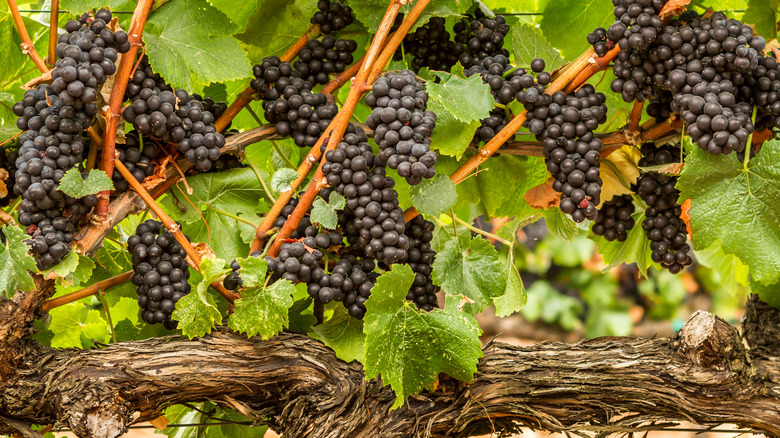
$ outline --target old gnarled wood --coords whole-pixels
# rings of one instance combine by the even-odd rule
[[[412,397],[402,408],[390,412],[394,394],[377,380],[365,381],[360,364],[338,361],[333,352],[319,342],[300,334],[284,333],[267,341],[221,330],[194,340],[172,337],[120,343],[88,351],[46,349],[26,337],[19,345],[23,360],[0,388],[0,416],[27,423],[50,424],[72,428],[79,436],[92,437],[114,436],[132,422],[154,419],[166,405],[207,400],[235,409],[259,423],[265,422],[290,437],[402,437],[417,436],[454,437],[527,427],[551,430],[621,430],[654,422],[691,421],[708,427],[726,422],[776,435],[780,433],[780,359],[769,354],[779,344],[778,312],[752,300],[747,315],[745,339],[752,340],[761,334],[762,344],[754,351],[744,346],[737,330],[713,314],[697,312],[675,337],[659,339],[599,338],[572,344],[544,342],[528,348],[495,343],[486,346],[474,382],[467,384],[442,376],[437,391]],[[0,433],[10,431],[7,421],[0,424]]]

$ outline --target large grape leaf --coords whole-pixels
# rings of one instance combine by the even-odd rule
[[[28,237],[22,230],[14,226],[3,226],[1,230],[6,240],[5,246],[0,246],[0,289],[10,298],[17,291],[28,291],[35,287],[33,279],[28,271],[37,272],[37,267],[33,257],[28,254],[29,248],[23,241]]]
[[[344,306],[338,305],[333,313],[333,316],[325,323],[314,326],[310,335],[313,338],[321,341],[335,352],[338,358],[347,362],[355,361],[364,362],[364,347],[365,335],[363,331],[364,324],[362,320],[351,317]]]
[[[88,309],[84,302],[75,302],[49,310],[51,321],[48,328],[54,335],[51,341],[51,348],[88,348],[93,345],[93,341],[107,342],[110,335],[108,324],[100,315],[100,311],[93,309]]]
[[[539,29],[527,24],[512,26],[512,47],[515,58],[515,63],[521,67],[530,68],[531,61],[536,58],[543,58],[546,64],[545,71],[552,71],[563,65],[564,61],[561,57],[559,52],[554,48],[550,44]]]
[[[501,265],[498,260],[498,253],[491,243],[480,236],[476,236],[467,241],[460,239],[452,239],[447,242],[443,250],[436,255],[432,268],[432,275],[434,283],[442,287],[445,293],[452,295],[464,295],[474,302],[473,306],[467,306],[467,309],[476,313],[480,311],[489,304],[492,298],[503,295],[506,290],[506,282],[507,278]]]
[[[225,266],[225,261],[217,258],[207,257],[200,262],[200,270],[203,278],[196,284],[196,288],[177,302],[171,318],[178,321],[178,327],[186,337],[192,338],[208,334],[217,324],[221,323],[222,316],[213,298],[208,292],[209,285],[230,272]]]
[[[255,63],[259,63],[263,57],[275,55],[280,56],[302,36],[311,25],[309,20],[316,10],[316,2],[308,0],[264,0],[261,8],[248,18],[245,30],[235,36],[246,46],[250,59]]]
[[[476,176],[468,179],[464,182],[471,185],[473,190],[472,197],[466,199],[481,200],[484,204],[489,214],[497,217],[512,216],[519,216],[523,217],[533,215],[537,210],[527,204],[523,196],[530,189],[546,181],[549,176],[544,161],[541,157],[524,157],[501,155],[497,157],[492,157],[481,166]],[[506,183],[513,180],[512,184]]]
[[[228,17],[237,27],[237,31],[244,31],[248,25],[249,17],[256,13],[261,7],[261,5],[268,8],[268,1],[262,0],[243,0],[239,2],[232,0],[210,0],[209,3]]]
[[[776,9],[778,5],[777,0],[748,0],[747,5],[742,20],[744,23],[754,25],[757,33],[769,40],[776,38],[778,34]]]
[[[653,263],[651,257],[650,241],[646,236],[641,224],[645,217],[644,211],[640,210],[632,215],[635,221],[635,225],[628,233],[627,239],[623,242],[615,241],[609,242],[602,236],[596,236],[589,232],[589,237],[596,243],[598,252],[602,257],[608,269],[624,263],[629,264],[636,263],[639,270],[643,276],[647,277],[647,270]]]
[[[176,0],[165,4],[154,12],[147,22],[144,34],[145,48],[154,71],[160,74],[174,87],[192,91],[214,82],[223,82],[248,77],[251,73],[251,66],[245,53],[231,34],[238,28],[224,14],[212,6],[205,0]]]
[[[472,0],[432,0],[425,9],[411,29],[410,32],[427,23],[433,17],[456,17],[466,12],[473,4]],[[349,3],[357,20],[361,23],[371,32],[376,32],[387,9],[389,3],[385,0],[360,0]],[[400,12],[407,14],[415,4],[415,2],[409,2],[402,7]]]
[[[237,256],[248,254],[248,248],[246,235],[253,236],[255,230],[249,225],[230,216],[236,216],[254,223],[260,223],[256,213],[258,209],[258,199],[268,199],[254,172],[250,167],[222,172],[202,174],[188,178],[187,182],[193,190],[193,194],[187,194],[184,185],[180,182],[173,186],[170,192],[161,202],[166,211],[183,224],[184,232],[194,241],[208,243],[217,256],[226,260],[234,260]],[[190,202],[196,206],[198,210],[193,207]]]
[[[750,284],[751,292],[757,294],[762,301],[777,309],[780,309],[780,283],[769,285],[764,285],[758,282],[751,282]]]
[[[565,214],[557,206],[543,211],[543,216],[545,220],[547,227],[552,234],[561,239],[566,241],[571,242],[578,232],[577,224],[571,219],[571,216]]]
[[[432,137],[432,145],[444,154],[460,158],[472,140],[476,129],[479,125],[479,120],[488,117],[495,104],[488,85],[483,83],[478,74],[466,79],[444,72],[434,72],[441,80],[439,84],[430,79],[426,84],[426,90],[429,96],[428,109],[436,113],[438,118]]]
[[[577,57],[590,47],[586,39],[586,33],[598,27],[606,28],[614,22],[613,6],[611,2],[600,0],[550,0],[544,9],[540,26],[545,36],[561,53],[566,60],[571,60]]]
[[[248,257],[250,258],[238,260],[241,266],[241,275],[243,282],[242,297],[235,301],[235,309],[228,319],[228,324],[231,329],[245,333],[250,337],[258,335],[263,339],[268,339],[278,333],[289,325],[288,310],[293,304],[292,296],[295,291],[293,284],[286,280],[278,280],[269,286],[265,285],[267,268],[267,262],[263,259]]]
[[[506,279],[506,290],[503,295],[493,298],[493,303],[495,307],[496,316],[501,317],[508,316],[522,309],[526,302],[526,291],[519,273],[511,258],[504,264],[504,275]]]
[[[457,200],[457,192],[454,184],[447,176],[439,174],[432,179],[424,180],[411,188],[410,194],[413,204],[420,213],[431,215],[439,215],[454,205]]]
[[[697,148],[686,158],[686,164],[676,186],[681,192],[680,200],[691,198],[690,219],[694,249],[704,249],[720,239],[724,253],[735,255],[748,265],[755,280],[765,284],[771,284],[780,280],[780,195],[780,141],[774,140],[765,143],[746,169],[734,154],[714,156]]]
[[[714,277],[713,281],[717,282],[718,286],[724,290],[734,294],[738,292],[738,284],[748,285],[748,267],[742,263],[738,257],[732,254],[725,254],[722,249],[720,243],[717,242],[709,247],[695,252],[696,261],[702,265],[710,268]]]
[[[435,385],[439,373],[443,372],[461,381],[471,381],[478,361],[482,354],[479,338],[481,330],[473,317],[461,311],[455,302],[444,310],[436,309],[430,312],[419,312],[411,301],[406,300],[406,295],[414,280],[415,273],[406,265],[393,265],[393,269],[380,277],[373,289],[371,298],[366,302],[367,312],[364,318],[365,346],[365,377],[370,380],[380,374],[384,383],[390,385],[397,397],[392,408],[400,407],[408,396]]]

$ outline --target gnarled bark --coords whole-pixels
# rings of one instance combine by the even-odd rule
[[[192,340],[175,337],[120,343],[93,350],[51,350],[28,340],[22,343],[23,361],[16,367],[17,371],[0,385],[0,416],[19,422],[66,426],[85,437],[117,436],[131,423],[155,418],[166,405],[209,400],[237,410],[258,423],[267,423],[287,437],[398,437],[419,436],[452,437],[528,427],[557,431],[574,430],[616,430],[658,422],[688,421],[709,426],[727,422],[775,435],[780,434],[780,357],[753,354],[744,346],[736,329],[712,314],[699,311],[674,337],[661,339],[599,338],[572,344],[544,342],[529,348],[496,343],[486,346],[474,381],[467,385],[442,375],[437,390],[412,397],[402,408],[390,411],[394,394],[378,380],[365,381],[360,364],[340,362],[326,346],[301,334],[284,333],[265,342],[221,329],[205,337]],[[763,336],[778,336],[776,310],[763,309],[747,314],[759,320],[745,323],[764,327]],[[8,421],[0,423],[0,432],[11,430]]]

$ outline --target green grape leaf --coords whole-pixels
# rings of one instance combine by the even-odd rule
[[[135,5],[127,0],[63,0],[60,4],[60,9],[65,9],[76,15],[95,9],[106,7],[112,10],[128,10],[122,8],[131,8]]]
[[[587,0],[583,2],[572,0],[550,0],[544,9],[540,26],[547,40],[555,42],[555,46],[560,49],[563,56],[566,60],[572,60],[588,49],[589,45],[582,31],[585,30],[589,32],[598,27],[606,28],[614,22],[613,6],[611,2],[607,2],[600,0]]]
[[[304,333],[309,333],[318,321],[309,309],[312,305],[313,301],[310,297],[306,296],[305,298],[296,300],[288,311],[289,325],[288,329]]]
[[[780,283],[771,285],[765,285],[755,281],[751,281],[750,284],[751,292],[757,294],[762,301],[775,308],[780,310]]]
[[[433,17],[457,17],[466,12],[473,4],[472,0],[437,0],[431,2],[425,9],[409,31],[412,32],[419,27],[424,25]],[[384,0],[362,0],[349,3],[357,20],[365,26],[372,33],[376,32],[388,7],[388,2]],[[414,5],[413,1],[401,7],[400,13],[408,14]]]
[[[413,283],[415,274],[408,265],[393,265],[392,270],[381,276],[372,290],[372,297],[366,302],[367,312],[364,318],[364,330],[366,337],[364,347],[365,360],[364,365],[366,379],[371,379],[381,374],[382,381],[391,386],[397,397],[392,409],[401,406],[408,396],[434,386],[439,374],[443,372],[459,380],[468,382],[473,378],[478,360],[482,355],[479,337],[481,330],[473,317],[461,311],[456,305],[448,306],[445,310],[435,309],[430,312],[421,312],[405,297]]]
[[[434,72],[442,80],[438,83],[429,80],[426,84],[426,90],[429,96],[429,101],[436,101],[457,120],[464,123],[468,123],[488,117],[489,113],[494,107],[495,101],[490,92],[490,87],[482,81],[481,75],[474,75],[466,79],[444,72]]]
[[[457,192],[454,183],[445,175],[439,174],[431,179],[425,179],[416,186],[412,186],[410,194],[412,203],[420,213],[430,215],[436,216],[446,211],[456,203],[457,199]]]
[[[214,173],[200,174],[186,179],[193,191],[192,195],[187,193],[182,183],[175,184],[161,202],[166,211],[182,223],[184,232],[194,241],[208,243],[217,256],[226,260],[231,260],[247,254],[249,247],[245,236],[254,236],[255,227],[232,217],[233,215],[253,223],[259,223],[258,210],[258,200],[267,201],[266,194],[251,167]],[[193,208],[190,202],[195,205],[198,209]]]
[[[316,10],[316,2],[308,0],[264,0],[260,9],[246,20],[245,31],[236,35],[236,38],[244,44],[249,54],[250,59],[260,61],[263,57],[273,55],[280,56],[298,40],[311,26],[310,19]],[[235,7],[235,2],[230,2],[229,7]],[[230,0],[219,0],[227,3]]]
[[[725,290],[733,294],[737,294],[739,284],[748,285],[748,267],[742,263],[738,257],[732,254],[724,254],[719,241],[709,247],[701,250],[695,251],[695,258],[698,263],[711,269],[712,273],[715,278],[712,280]]]
[[[346,362],[350,362],[356,360],[360,362],[364,362],[364,347],[365,335],[363,331],[364,324],[363,320],[357,319],[350,316],[347,309],[342,305],[338,305],[335,310],[332,317],[327,321],[322,324],[314,326],[310,335],[313,338],[321,341],[335,352],[337,357]]]
[[[451,114],[447,112],[443,105],[429,100],[427,108],[437,114],[436,127],[431,138],[431,146],[436,149],[439,153],[460,159],[474,138],[475,131],[479,128],[480,124],[478,120],[465,124],[454,118]]]
[[[750,24],[755,26],[755,32],[769,40],[776,38],[778,34],[776,8],[776,1],[772,0],[748,0],[747,5],[742,20],[745,24]],[[719,5],[718,10],[723,9]]]
[[[196,288],[177,302],[171,318],[178,321],[178,327],[186,337],[192,338],[207,335],[222,320],[222,316],[213,298],[208,292],[209,285],[231,271],[225,268],[225,260],[211,257],[206,257],[201,261],[200,270],[203,277],[201,281],[196,284]]]
[[[28,271],[38,272],[34,258],[28,254],[30,248],[24,242],[28,237],[22,230],[14,226],[3,226],[1,230],[6,240],[5,246],[0,246],[1,251],[0,254],[0,289],[5,293],[8,298],[12,297],[16,291],[27,291],[32,290],[35,286],[34,280]]]
[[[47,277],[50,272],[53,272],[67,283],[71,285],[78,285],[90,279],[95,266],[94,261],[87,257],[81,256],[74,251],[70,251],[59,264],[48,270],[43,272],[43,276]]]
[[[183,88],[190,91],[201,88],[213,82],[223,82],[247,77],[251,70],[251,66],[245,53],[231,35],[238,27],[221,12],[212,6],[205,0],[177,0],[163,5],[152,14],[147,22],[143,37],[146,44],[145,49],[153,69],[175,88]]]
[[[231,0],[210,0],[209,3],[221,12],[225,14],[231,22],[235,24],[237,31],[242,31],[247,28],[249,17],[260,10],[262,4],[267,4],[268,2],[264,0],[251,0],[238,2]],[[217,101],[216,96],[210,94],[204,94],[215,98]]]
[[[493,298],[496,316],[501,317],[508,316],[522,309],[526,302],[526,291],[518,271],[510,259],[504,265],[504,273],[506,280],[506,290],[503,295]]]
[[[92,340],[107,342],[110,336],[108,324],[100,315],[100,311],[93,309],[88,309],[84,302],[75,302],[49,310],[51,321],[48,328],[54,335],[51,341],[51,348],[90,348],[93,344]]]
[[[653,263],[651,257],[650,241],[641,225],[645,218],[645,214],[644,210],[640,210],[632,215],[636,224],[628,233],[627,239],[623,242],[615,241],[609,242],[602,236],[596,236],[589,232],[589,237],[596,243],[598,252],[602,257],[607,266],[607,270],[624,263],[628,264],[635,263],[641,274],[646,278],[648,269]]]
[[[331,193],[329,198],[330,202],[326,202],[321,197],[317,197],[314,201],[310,217],[312,223],[319,224],[326,229],[333,230],[338,226],[338,220],[337,211],[343,209],[346,204],[346,201],[344,197],[335,191]]]
[[[282,193],[287,191],[292,190],[291,184],[294,180],[298,178],[298,173],[294,169],[288,168],[279,168],[273,175],[271,179],[271,190],[277,193]]]
[[[686,164],[676,186],[681,191],[680,200],[691,198],[690,219],[694,249],[707,248],[717,240],[721,240],[723,251],[727,254],[733,254],[750,267],[753,278],[764,284],[772,284],[780,280],[780,224],[777,220],[780,202],[780,185],[776,184],[780,176],[780,141],[772,140],[764,143],[757,155],[748,164],[746,170],[734,154],[714,156],[697,148],[686,159]]]
[[[268,426],[248,426],[242,422],[246,422],[247,418],[234,410],[223,408],[209,402],[191,403],[186,406],[182,405],[175,405],[167,407],[164,412],[165,418],[169,419],[169,427],[157,432],[170,438],[263,438],[268,430]],[[174,424],[202,424],[202,426],[170,427]]]
[[[559,208],[555,207],[542,212],[548,229],[552,234],[561,239],[566,241],[571,242],[578,232],[577,224],[571,219],[571,216],[564,214]]]
[[[434,283],[440,286],[448,295],[464,295],[474,302],[474,306],[468,306],[476,314],[490,303],[491,298],[503,295],[506,290],[506,279],[495,248],[490,242],[478,235],[465,242],[460,239],[452,239],[447,242],[443,250],[436,255],[432,268],[432,275]]]
[[[240,332],[245,333],[250,337],[258,335],[263,339],[271,338],[289,325],[288,310],[292,305],[295,288],[291,282],[281,279],[266,287],[265,283],[266,279],[267,263],[264,259],[250,257],[238,261],[242,268],[241,273],[243,282],[242,297],[234,302],[235,309],[228,319],[228,324],[231,329]]]
[[[123,320],[128,320],[134,324],[140,324],[138,303],[136,299],[128,297],[121,297],[114,305],[110,306],[111,319],[114,325]]]
[[[546,62],[545,71],[552,72],[566,62],[561,58],[560,54],[547,40],[540,29],[526,24],[512,26],[512,47],[517,65],[524,68],[529,69],[532,60],[536,58],[541,58]]]
[[[112,181],[103,171],[95,169],[90,171],[86,179],[83,179],[80,171],[76,168],[72,168],[62,178],[58,188],[66,194],[75,198],[80,198],[89,195],[93,195],[105,190],[113,190],[114,188]]]

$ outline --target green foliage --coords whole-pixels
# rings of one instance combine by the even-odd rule
[[[473,378],[477,361],[482,355],[481,345],[478,337],[481,332],[475,320],[455,305],[448,304],[446,310],[435,309],[430,312],[419,312],[412,303],[406,300],[406,295],[414,280],[414,272],[407,265],[394,265],[393,269],[381,276],[372,290],[372,297],[366,302],[367,312],[364,319],[365,345],[365,375],[368,380],[381,374],[384,383],[390,385],[397,395],[393,408],[400,407],[407,396],[433,386],[437,381],[439,373],[443,372],[457,379],[468,382]]]
[[[294,169],[288,168],[281,168],[272,175],[271,181],[271,188],[274,192],[278,193],[282,193],[291,190],[291,184],[294,180],[298,178],[298,173]]]
[[[7,297],[12,297],[16,291],[27,291],[32,290],[35,286],[33,279],[28,271],[37,272],[36,264],[33,258],[28,255],[29,247],[23,242],[27,237],[21,229],[13,226],[2,226],[1,230],[6,240],[5,246],[1,247],[0,258],[0,287]]]
[[[472,0],[433,0],[428,5],[413,26],[410,31],[411,32],[417,28],[426,24],[431,17],[457,17],[467,11],[472,5]],[[378,28],[381,21],[387,9],[388,3],[384,0],[362,0],[349,3],[353,10],[356,19],[366,27],[371,32],[375,32]],[[401,7],[403,8],[399,11],[407,15],[415,4],[411,2]]]
[[[572,220],[570,216],[565,214],[559,208],[555,207],[548,210],[545,210],[542,215],[550,232],[557,237],[566,241],[571,242],[578,232],[577,224]]]
[[[643,209],[632,214],[636,224],[628,233],[627,239],[623,242],[615,241],[609,242],[601,236],[594,236],[590,234],[591,238],[596,242],[599,254],[601,254],[607,267],[611,268],[624,263],[628,264],[635,263],[643,276],[647,277],[647,271],[652,264],[650,242],[641,226],[642,221],[645,219],[645,213]]]
[[[464,295],[475,305],[466,307],[470,312],[477,313],[490,303],[492,298],[503,295],[506,290],[506,278],[498,259],[498,252],[488,241],[479,236],[464,241],[456,239],[449,240],[442,251],[437,254],[433,266],[433,281],[443,289],[448,295]]]
[[[82,178],[81,171],[77,168],[72,168],[62,178],[58,187],[61,191],[68,195],[76,198],[80,198],[89,195],[96,194],[104,190],[113,190],[114,188],[112,181],[103,171],[95,169],[91,170],[86,178]]]
[[[245,78],[251,67],[246,54],[231,35],[238,28],[225,15],[204,0],[177,0],[163,5],[152,14],[146,24],[144,32],[144,40],[146,44],[146,52],[155,71],[174,87],[192,91],[214,82],[221,82]]]
[[[265,56],[274,54],[279,56],[295,43],[298,39],[311,25],[309,20],[316,9],[316,3],[308,0],[264,0],[261,8],[255,13],[248,17],[244,31],[236,35],[237,39],[242,42],[253,62],[257,62]],[[223,0],[229,8],[236,10],[236,3],[229,0]],[[250,70],[245,70],[244,75],[248,74]]]
[[[547,39],[554,42],[556,48],[560,49],[561,53],[566,60],[572,60],[589,48],[586,38],[587,33],[598,27],[606,28],[614,22],[613,7],[611,2],[599,0],[576,1],[572,0],[549,0],[543,12],[541,23],[541,29]]]
[[[225,261],[217,258],[205,258],[201,261],[200,268],[203,278],[196,285],[195,289],[179,300],[171,317],[179,322],[178,326],[182,333],[190,339],[208,334],[217,324],[221,323],[222,317],[214,299],[207,291],[210,284],[230,272],[225,266]]]
[[[330,203],[325,202],[321,197],[317,197],[313,204],[311,215],[310,215],[312,223],[318,224],[327,229],[335,229],[338,224],[338,220],[337,211],[342,209],[346,206],[346,201],[344,197],[338,193],[334,191],[329,196]]]
[[[218,425],[211,425],[203,427],[167,427],[160,432],[170,438],[262,438],[268,430],[268,426],[252,427],[247,427],[248,419],[234,410],[221,408],[210,402],[202,403],[194,403],[189,407],[181,405],[176,405],[166,408],[164,414],[171,424],[200,424],[208,422],[219,423]]]
[[[51,341],[51,348],[90,348],[93,344],[93,340],[101,342],[108,342],[110,334],[108,324],[101,316],[98,310],[90,309],[82,302],[75,302],[50,310],[51,323],[47,327],[54,335]]]
[[[512,44],[516,65],[528,69],[530,68],[531,61],[536,58],[541,58],[545,60],[546,70],[551,72],[564,64],[564,60],[560,56],[559,51],[553,48],[538,28],[528,25],[514,25],[511,32]]]
[[[338,358],[347,362],[355,360],[364,363],[364,350],[365,334],[363,333],[364,321],[351,317],[345,307],[341,305],[337,305],[332,317],[327,321],[322,324],[313,327],[312,338],[320,340],[327,346],[333,350]]]
[[[235,309],[228,319],[228,324],[231,329],[246,333],[249,337],[258,335],[263,339],[267,339],[277,334],[289,324],[287,311],[293,303],[294,286],[289,281],[281,279],[266,287],[267,262],[263,259],[250,257],[246,259],[239,260],[244,285],[241,298],[235,301]]]
[[[447,176],[439,174],[432,179],[426,180],[411,188],[411,199],[413,204],[420,213],[435,216],[444,212],[454,205],[457,200],[457,192],[454,184]]]
[[[777,9],[778,5],[776,0],[748,0],[746,10],[745,8],[743,19],[744,23],[754,25],[757,33],[769,40],[776,38],[778,33],[777,28]]]
[[[780,202],[780,187],[776,184],[780,176],[780,141],[772,140],[766,142],[756,156],[744,167],[734,154],[714,156],[697,148],[686,159],[686,164],[676,186],[681,190],[681,199],[691,198],[690,221],[693,234],[694,249],[702,249],[710,246],[719,239],[724,252],[738,257],[751,268],[751,273],[756,280],[764,284],[772,284],[780,280],[780,224],[777,220]],[[745,244],[750,241],[759,244]]]

